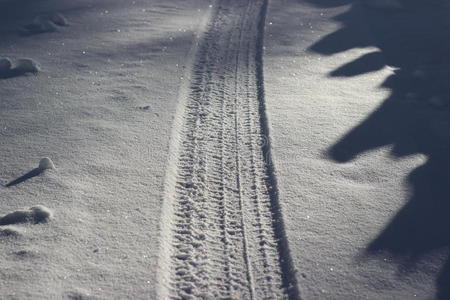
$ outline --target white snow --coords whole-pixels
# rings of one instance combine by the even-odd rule
[[[0,243],[0,299],[155,299],[159,248],[159,228],[163,189],[173,117],[176,107],[178,90],[189,61],[188,55],[210,2],[205,0],[144,1],[90,0],[73,1],[47,0],[26,2],[3,0],[0,4],[0,57],[9,57],[14,64],[24,56],[40,64],[42,70],[34,76],[19,74],[0,79],[0,217],[23,207],[32,207],[40,203],[55,212],[55,218],[50,222],[37,224],[25,223],[13,225],[20,233],[16,239],[4,232],[12,225],[1,226]],[[23,25],[31,23],[36,16],[49,15],[59,11],[71,26],[59,27],[58,31],[21,36],[18,31]],[[59,172],[34,172],[41,157],[51,157]],[[20,178],[19,183],[7,187],[3,185]],[[17,255],[21,250],[34,255]]]
[[[392,0],[297,0],[269,1],[263,48],[258,34],[263,25],[250,18],[264,1],[229,1],[219,8],[221,18],[207,22],[221,1],[199,0],[78,0],[48,0],[32,1],[0,0],[0,299],[157,299],[159,295],[209,296],[214,295],[280,295],[288,290],[302,299],[450,299],[449,237],[450,123],[448,76],[448,3]],[[264,78],[259,72],[262,48]],[[206,41],[202,39],[209,28],[212,33]],[[57,172],[42,172],[57,165]],[[193,58],[203,58],[197,66]]]
[[[266,31],[265,70],[265,85],[267,108],[271,125],[272,149],[289,244],[298,278],[301,299],[448,299],[448,245],[448,170],[449,141],[442,137],[448,129],[449,111],[432,108],[426,103],[427,95],[442,92],[443,76],[434,75],[432,80],[422,81],[422,74],[410,74],[425,61],[427,65],[442,60],[436,67],[427,67],[431,74],[444,74],[448,55],[440,55],[440,49],[448,49],[445,36],[445,14],[437,7],[421,2],[405,1],[409,7],[407,11],[389,14],[361,5],[359,1],[288,0],[270,2]],[[408,97],[416,101],[404,101]]]

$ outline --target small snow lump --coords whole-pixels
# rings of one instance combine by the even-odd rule
[[[62,26],[68,26],[68,24],[67,20],[62,14],[58,13],[54,13],[49,16],[50,21],[57,25]]]
[[[42,158],[39,163],[38,169],[41,170],[51,169],[55,169],[55,168],[54,164],[50,158],[46,157],[44,158]]]
[[[34,223],[34,224],[46,222],[53,217],[52,211],[45,207],[41,205],[37,205],[27,210],[18,210],[11,213],[7,214],[0,218],[0,225],[8,225],[22,223]]]
[[[46,207],[41,205],[36,205],[38,206],[31,207],[30,209],[32,213],[34,223],[39,223],[46,222],[53,217],[53,214],[51,210]]]
[[[38,63],[31,59],[27,58],[21,58],[16,61],[16,65],[14,69],[16,71],[24,74],[25,73],[36,73],[40,71],[40,67],[39,67]]]

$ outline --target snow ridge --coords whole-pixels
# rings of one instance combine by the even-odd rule
[[[290,260],[279,208],[273,171],[270,165],[267,134],[268,130],[263,102],[264,98],[262,80],[262,40],[267,2],[263,0],[230,0],[218,2],[210,24],[198,46],[189,89],[183,112],[177,156],[175,180],[171,195],[165,195],[172,208],[165,210],[169,230],[163,231],[163,252],[160,273],[169,282],[161,282],[160,294],[173,299],[202,298],[261,299],[297,299],[298,294],[294,276],[289,264]]]

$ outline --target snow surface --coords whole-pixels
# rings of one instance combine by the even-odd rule
[[[448,104],[449,38],[449,10],[444,8],[445,1],[403,1],[405,10],[388,11],[363,5],[360,1],[287,0],[270,2],[268,18],[266,23],[265,84],[267,109],[271,126],[272,149],[289,244],[298,277],[300,296],[305,299],[450,299],[449,262],[449,171],[450,128]],[[426,100],[439,95],[442,105],[437,109]]]
[[[156,290],[160,214],[170,135],[179,89],[186,65],[190,63],[188,55],[211,2],[204,0],[145,1],[91,0],[69,1],[44,0],[40,1],[2,0],[0,4],[0,57],[9,57],[13,63],[21,58],[31,58],[41,66],[41,71],[35,75],[21,75],[0,79],[0,181],[4,186],[25,175],[22,181],[9,187],[0,186],[0,216],[41,204],[53,211],[54,218],[43,224],[18,224],[0,227],[0,299],[154,299]],[[21,35],[20,29],[40,15],[52,15],[56,11],[67,19],[68,24],[54,32]],[[40,159],[49,156],[57,169],[33,173]]]
[[[283,241],[255,242],[249,257],[258,258],[262,248],[283,265],[291,262],[297,278],[283,281],[297,282],[301,299],[450,299],[449,213],[450,162],[449,75],[449,5],[445,0],[392,1],[402,6],[386,10],[374,0],[270,0],[265,31],[263,96],[260,78],[256,78],[258,104],[266,108],[249,105],[249,110],[227,106],[227,132],[238,134],[224,137],[231,151],[222,148],[222,155],[237,156],[223,168],[228,175],[259,181],[254,187],[245,184],[226,193],[268,196],[264,189],[275,189],[263,218],[251,215],[257,210],[237,211],[248,226],[261,225],[261,218],[268,229],[280,230]],[[198,37],[210,15],[211,0],[0,0],[0,299],[157,299],[157,292],[165,278],[157,271],[174,272],[162,257],[175,249],[166,235],[174,226],[161,211],[178,165],[176,130],[191,130],[179,121],[186,106]],[[217,62],[235,57],[235,66],[247,71],[223,78],[215,71],[207,76],[216,76],[252,100],[254,84],[243,84],[255,70],[249,57],[259,56],[260,39],[247,38],[245,49],[227,49],[222,41],[212,40],[211,45],[223,45],[222,53],[228,53],[214,62],[211,58],[209,71],[222,68]],[[236,43],[237,31],[256,23],[231,17],[223,24],[241,24],[233,28],[230,40]],[[20,59],[29,58],[39,72],[10,72]],[[57,168],[44,171],[36,168],[40,158],[49,156]],[[272,148],[263,150],[265,157],[273,157],[273,166],[261,164],[258,142]],[[236,173],[232,164],[237,163],[260,175]],[[266,187],[264,175],[276,177],[277,186]],[[265,119],[266,112],[270,128],[250,127]],[[249,251],[236,246],[236,257]],[[188,116],[195,116],[195,106],[189,107]],[[280,203],[281,213],[276,212],[273,202]],[[188,149],[192,139],[182,140]],[[164,209],[175,209],[166,201]],[[286,277],[286,266],[278,277]],[[215,119],[205,114],[197,117]]]
[[[216,4],[207,29],[199,42],[191,77],[185,98],[181,99],[173,145],[172,175],[168,176],[163,221],[163,247],[160,272],[161,283],[159,297],[163,299],[296,299],[298,294],[286,246],[286,241],[276,193],[276,182],[266,161],[268,154],[266,119],[263,105],[264,99],[261,62],[263,33],[267,4],[264,0],[227,0]]]

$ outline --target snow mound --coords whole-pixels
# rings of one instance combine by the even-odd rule
[[[68,26],[68,23],[66,19],[62,14],[58,13],[52,13],[50,14],[40,15],[35,18],[32,23],[25,25],[19,30],[21,34],[26,35],[30,35],[43,33],[54,32],[58,30],[57,26]]]
[[[55,169],[55,168],[54,164],[50,158],[46,157],[44,158],[42,158],[39,163],[38,169],[42,171],[48,169]]]
[[[6,73],[10,71],[11,70],[12,64],[11,60],[8,58],[0,58],[0,74],[2,73]]]
[[[31,73],[35,74],[40,71],[40,67],[38,63],[32,59],[28,58],[20,58],[14,63],[8,58],[0,58],[0,78],[9,78],[18,76],[23,75],[27,73]]]
[[[18,210],[14,212],[8,214],[0,218],[0,225],[6,225],[22,223],[34,223],[34,224],[46,222],[53,217],[52,211],[44,206],[38,205],[26,210]]]
[[[54,23],[47,19],[45,19],[40,16],[39,16],[34,19],[32,23],[25,25],[19,30],[22,35],[30,35],[57,31],[58,29]]]
[[[35,223],[47,222],[47,221],[53,217],[53,214],[51,210],[46,207],[41,205],[36,205],[38,206],[31,207],[30,209],[32,212],[34,219]]]
[[[22,74],[29,73],[36,73],[40,71],[40,67],[38,63],[32,59],[26,58],[21,58],[16,61],[15,67],[13,70],[18,73]]]
[[[54,13],[50,15],[49,16],[49,20],[55,24],[61,26],[67,26],[69,25],[67,19],[60,13]]]

